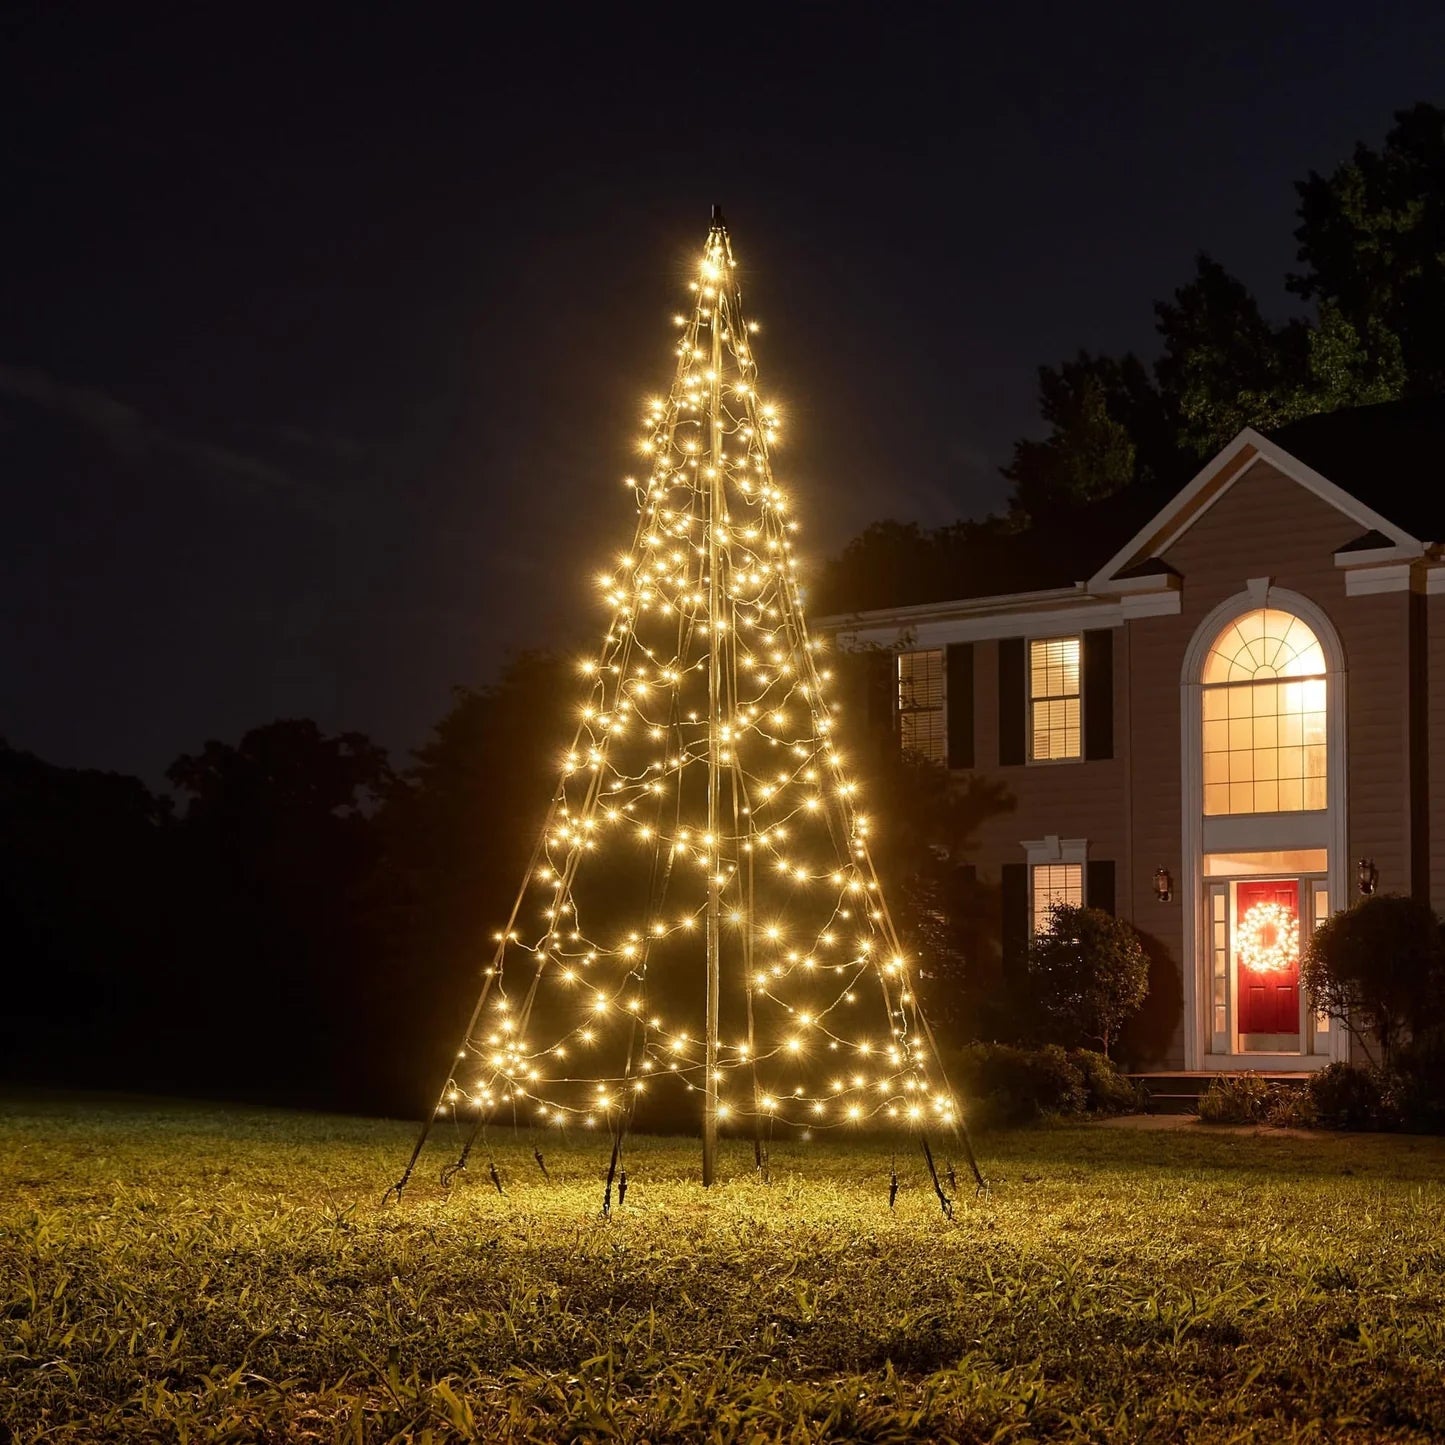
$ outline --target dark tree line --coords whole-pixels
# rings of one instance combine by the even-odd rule
[[[360,734],[326,735],[309,720],[280,720],[177,759],[166,774],[175,796],[157,796],[135,777],[57,767],[0,743],[0,948],[7,960],[5,1006],[0,1011],[0,1071],[14,1079],[96,1088],[166,1091],[415,1113],[428,1107],[470,1006],[547,803],[567,718],[565,669],[549,655],[516,658],[493,687],[455,689],[451,708],[407,765],[396,770],[383,750]]]
[[[362,734],[325,735],[311,720],[282,719],[176,759],[166,774],[173,793],[159,796],[134,777],[60,767],[0,742],[0,945],[8,964],[5,1008],[0,1011],[0,1077],[67,1087],[177,1093],[417,1115],[433,1103],[532,851],[571,731],[572,671],[550,654],[517,657],[493,686],[455,689],[451,707],[403,767]],[[996,787],[949,788],[942,768],[899,756],[889,740],[858,728],[870,712],[859,698],[843,697],[858,744],[849,751],[875,818],[876,859],[901,932],[929,960],[921,986],[931,1019],[950,1040],[973,1037],[976,995],[997,972],[991,891],[972,882],[962,861],[979,821],[1011,803]],[[625,909],[629,879],[608,876],[599,890]]]

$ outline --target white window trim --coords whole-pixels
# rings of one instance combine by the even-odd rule
[[[1087,701],[1085,697],[1083,630],[1075,632],[1055,632],[1025,638],[1024,695],[1025,765],[1036,767],[1072,766],[1086,760],[1085,742]],[[1032,694],[1032,643],[1071,640],[1078,642],[1079,689],[1079,750],[1076,756],[1053,758],[1036,758],[1033,754],[1034,735],[1032,712],[1035,700]]]
[[[1231,808],[1222,813],[1206,814],[1203,822],[1204,836],[1203,853],[1222,851],[1210,846],[1214,837],[1230,832],[1227,819],[1257,819],[1261,825],[1261,832],[1271,829],[1293,837],[1294,830],[1287,825],[1281,826],[1282,820],[1301,814],[1314,815],[1317,820],[1328,813],[1328,800],[1324,809],[1311,808],[1235,811]],[[1329,749],[1331,740],[1328,734],[1329,692],[1328,659],[1325,660],[1325,671],[1320,673],[1281,675],[1267,679],[1203,682],[1202,675],[1214,650],[1212,641],[1205,650],[1196,677],[1200,704],[1209,693],[1273,683],[1305,682],[1323,679],[1326,685],[1326,715],[1327,719],[1326,754],[1326,796],[1329,797]],[[1277,611],[1306,618],[1288,609],[1272,606],[1270,578],[1250,578],[1246,590],[1257,605],[1243,613],[1237,613],[1234,620],[1256,610]],[[1201,720],[1201,769],[1203,764],[1202,724]],[[1254,837],[1256,830],[1247,828],[1245,832]],[[1228,625],[1227,621],[1220,629],[1221,634]],[[1326,649],[1320,644],[1322,658]]]
[[[1087,858],[1088,840],[1083,838],[1063,839],[1056,835],[1046,835],[1043,839],[1022,841],[1021,845],[1026,852],[1028,924],[1028,934],[1031,939],[1035,936],[1034,923],[1035,915],[1034,870],[1036,866],[1054,863],[1077,864],[1081,867],[1080,893],[1084,907],[1088,906],[1087,884],[1088,880]]]
[[[1327,888],[1332,900],[1349,898],[1347,816],[1347,677],[1343,650],[1334,623],[1317,603],[1299,593],[1273,586],[1270,578],[1251,578],[1243,591],[1217,605],[1199,624],[1185,652],[1181,668],[1181,905],[1183,912],[1182,958],[1185,1070],[1230,1068],[1308,1068],[1348,1057],[1348,1030],[1333,1030],[1330,1056],[1291,1056],[1293,1064],[1250,1054],[1230,1063],[1213,1054],[1210,1012],[1200,1005],[1211,1001],[1208,942],[1205,931],[1203,860],[1205,851],[1269,850],[1287,847],[1325,846],[1328,850]],[[1327,691],[1327,806],[1324,812],[1217,816],[1206,820],[1203,814],[1202,673],[1210,647],[1229,621],[1263,605],[1295,613],[1311,627],[1325,654]]]

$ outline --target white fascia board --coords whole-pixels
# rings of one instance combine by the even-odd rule
[[[1347,570],[1370,567],[1403,561],[1407,562],[1421,555],[1422,548],[1407,550],[1393,544],[1393,546],[1346,552],[1341,551],[1334,554],[1334,564],[1337,569]]]
[[[1252,442],[1253,431],[1247,428],[1206,464],[1194,477],[1091,578],[1087,584],[1090,590],[1106,590],[1114,585],[1114,573],[1124,568],[1140,553],[1146,550],[1152,555],[1159,555],[1165,548],[1156,540],[1166,533],[1189,508],[1198,496],[1214,479],[1219,471],[1237,458]]]
[[[999,594],[890,608],[877,609],[825,616],[810,622],[811,631],[836,632],[883,627],[908,627],[923,621],[937,621],[973,617],[1080,599],[1085,596],[1082,582],[1070,586],[1013,594]]]
[[[1073,863],[1087,862],[1088,838],[1063,839],[1056,835],[1047,835],[1043,838],[1035,840],[1020,840],[1020,846],[1025,850],[1030,867],[1054,862]]]
[[[1116,578],[1110,581],[1106,590],[1111,594],[1120,595],[1159,592],[1179,589],[1182,579],[1175,573],[1160,572],[1128,578]]]
[[[996,613],[981,616],[939,615],[924,619],[845,625],[835,630],[835,641],[841,651],[875,648],[931,648],[956,643],[1015,637],[1038,637],[1074,633],[1086,629],[1121,627],[1125,614],[1122,604],[1091,600],[1088,604],[1026,612]]]
[[[1205,512],[1248,473],[1255,461],[1263,459],[1360,525],[1364,531],[1375,530],[1390,538],[1401,556],[1418,557],[1426,551],[1425,544],[1253,429],[1247,427],[1210,460],[1160,512],[1145,525],[1087,584],[1091,591],[1107,590],[1116,585],[1111,576],[1147,548],[1150,555],[1162,555]],[[1196,508],[1196,504],[1222,471],[1248,449],[1255,454]]]
[[[1411,587],[1412,564],[1408,561],[1352,570],[1345,572],[1345,589],[1347,597],[1371,595],[1383,593],[1408,591]]]
[[[1182,596],[1178,588],[1150,593],[1126,595],[1121,600],[1122,617],[1126,620],[1140,618],[1179,615],[1182,609]]]

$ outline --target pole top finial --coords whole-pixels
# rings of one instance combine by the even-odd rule
[[[719,228],[726,229],[726,224],[722,209],[719,205],[715,204],[712,207],[712,218],[711,223],[714,229]]]

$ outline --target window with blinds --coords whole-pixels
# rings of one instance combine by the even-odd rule
[[[1045,931],[1050,923],[1050,910],[1057,904],[1079,907],[1084,903],[1084,877],[1082,863],[1050,863],[1034,865],[1032,869],[1032,926],[1035,934]]]
[[[947,761],[947,734],[945,712],[945,678],[944,653],[942,648],[900,653],[897,659],[897,703],[900,745],[902,751],[942,765]]]
[[[1082,755],[1080,661],[1081,639],[1077,636],[1031,640],[1029,644],[1029,761],[1054,761],[1080,759]]]

